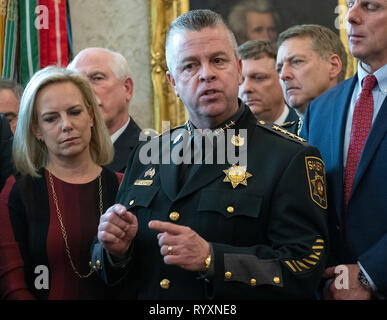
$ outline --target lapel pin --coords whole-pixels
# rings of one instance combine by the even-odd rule
[[[155,174],[155,169],[153,168],[148,169],[145,173],[144,176],[144,178],[145,178],[149,176],[150,178],[154,178],[153,177]]]

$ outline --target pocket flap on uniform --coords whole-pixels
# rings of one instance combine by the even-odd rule
[[[201,193],[198,209],[200,211],[215,211],[220,213],[227,217],[230,217],[242,215],[257,218],[260,212],[263,200],[262,196],[251,194],[237,190],[227,191],[229,190],[224,190],[204,189]]]
[[[138,206],[144,207],[148,207],[161,187],[157,186],[146,186],[148,187],[133,185],[130,189],[130,190],[126,198],[127,199],[126,203],[127,209],[129,209]]]

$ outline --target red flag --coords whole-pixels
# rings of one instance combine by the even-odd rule
[[[66,22],[66,0],[39,0],[39,5],[46,6],[48,9],[48,28],[41,28],[39,31],[40,64],[40,68],[43,68],[49,65],[54,65],[66,67],[68,63],[68,42]]]

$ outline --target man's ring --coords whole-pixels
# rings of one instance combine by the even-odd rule
[[[172,254],[173,247],[172,246],[168,246],[167,251],[169,256],[170,255]]]

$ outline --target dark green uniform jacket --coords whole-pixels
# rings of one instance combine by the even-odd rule
[[[130,249],[130,257],[127,264],[120,267],[109,264],[107,254],[98,242],[94,245],[92,259],[101,277],[109,283],[121,283],[125,288],[124,298],[149,299],[311,299],[317,288],[326,263],[327,249],[325,170],[317,149],[307,144],[301,139],[279,127],[257,122],[250,110],[241,103],[242,114],[232,127],[236,132],[226,136],[228,146],[239,146],[239,156],[247,151],[247,165],[244,171],[240,163],[227,162],[223,164],[194,165],[191,169],[185,182],[179,188],[179,167],[175,164],[144,164],[144,145],[139,145],[130,158],[123,182],[117,196],[117,202],[126,206],[129,211],[136,215],[139,223],[137,235]],[[149,220],[167,221],[190,227],[212,245],[212,275],[207,277],[163,262],[155,231],[148,228]],[[152,140],[153,145],[164,143],[160,150],[173,153],[173,149],[183,140],[175,131],[182,128],[172,130],[170,138],[165,134]]]

